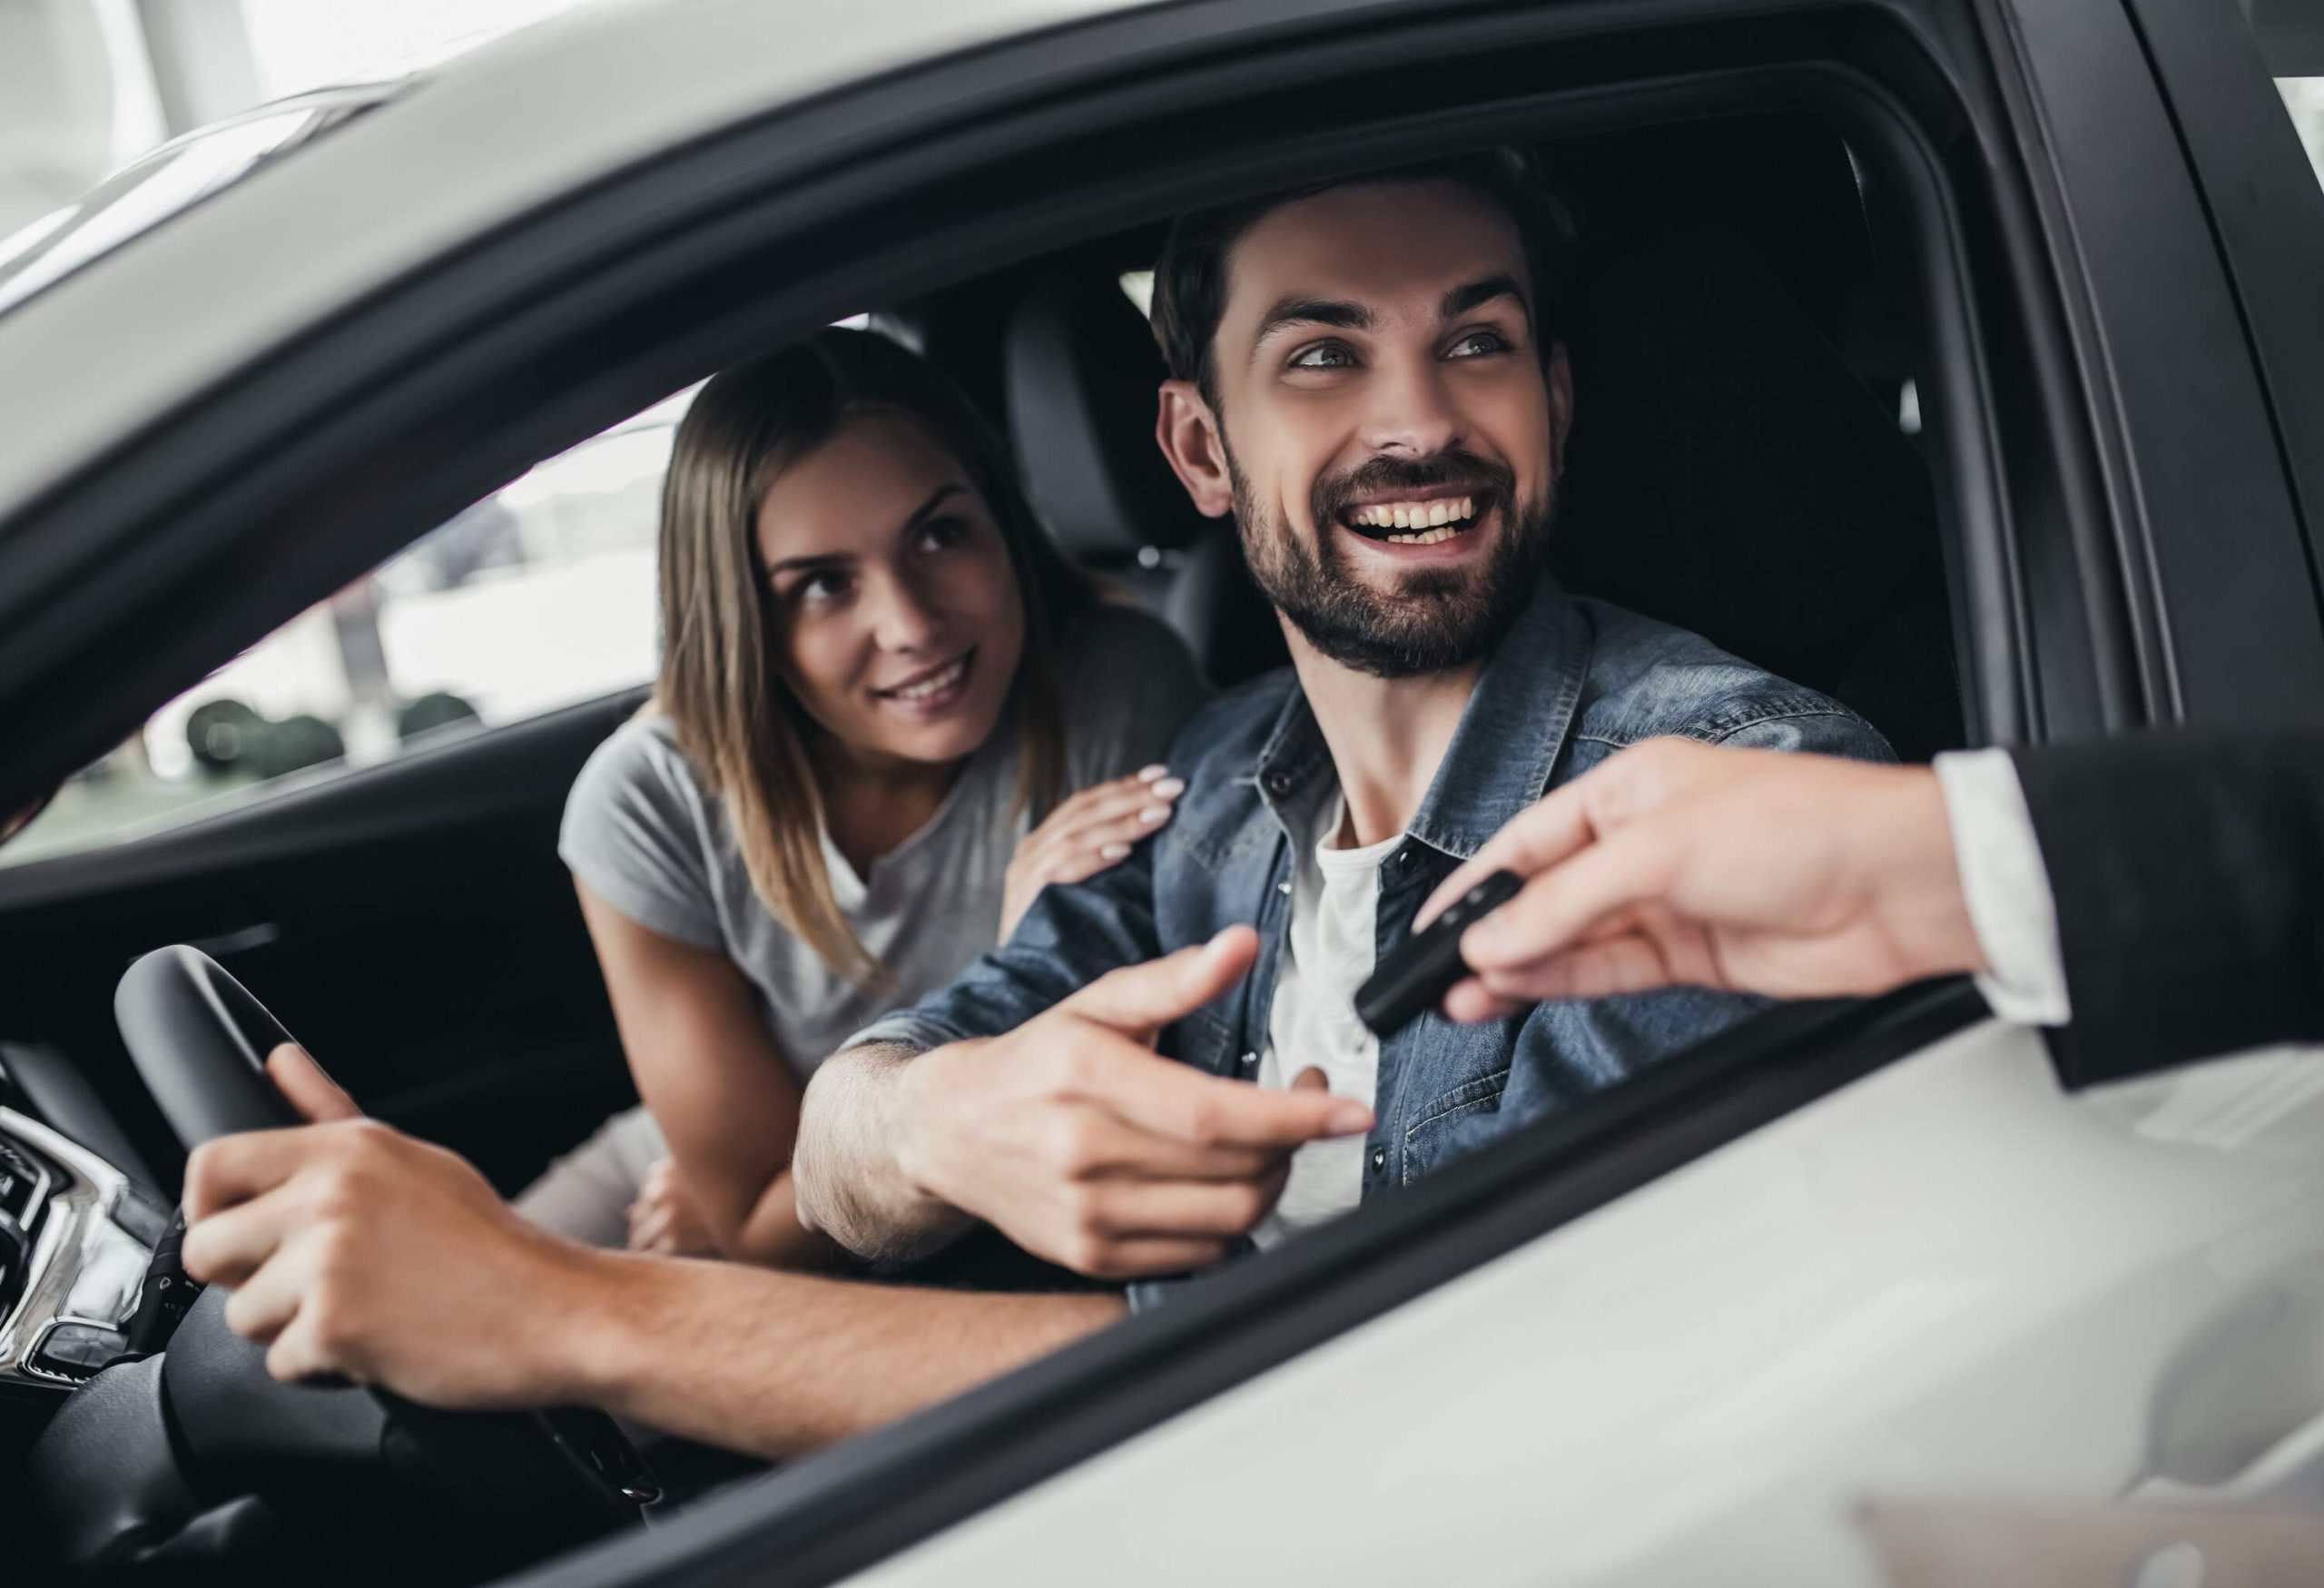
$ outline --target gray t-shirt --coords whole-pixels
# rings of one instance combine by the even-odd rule
[[[1019,776],[1019,738],[1010,717],[974,753],[935,815],[860,878],[824,833],[822,846],[840,907],[864,946],[893,972],[892,988],[862,991],[838,975],[773,917],[755,894],[720,803],[698,778],[666,718],[646,715],[623,725],[596,751],[576,781],[565,810],[557,853],[575,875],[614,909],[667,938],[725,953],[748,978],[776,1046],[801,1081],[851,1033],[942,985],[997,939],[1007,866],[1030,817],[1011,812]],[[1206,693],[1187,651],[1169,627],[1137,609],[1108,605],[1095,609],[1068,638],[1059,663],[1065,695],[1067,790],[1077,790],[1158,761]]]

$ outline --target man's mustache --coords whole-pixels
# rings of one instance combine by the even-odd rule
[[[1516,484],[1513,471],[1506,465],[1486,459],[1457,447],[1421,459],[1379,456],[1346,474],[1318,480],[1313,495],[1314,520],[1320,526],[1337,521],[1342,512],[1360,498],[1445,487],[1464,487],[1471,496],[1514,499]]]

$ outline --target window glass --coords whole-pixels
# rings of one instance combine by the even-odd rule
[[[157,712],[136,736],[69,782],[38,819],[0,850],[0,866],[89,849],[234,807],[264,785],[318,780],[389,759],[421,743],[516,720],[646,682],[657,667],[655,558],[660,485],[691,389],[539,466],[430,533],[367,577],[301,615]]]
[[[2277,78],[2275,84],[2320,182],[2324,183],[2324,76]]]

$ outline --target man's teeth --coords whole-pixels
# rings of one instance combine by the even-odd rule
[[[938,694],[959,681],[965,670],[968,659],[965,656],[931,677],[911,686],[885,692],[892,698],[908,701],[921,699]]]
[[[1388,542],[1402,544],[1431,544],[1452,537],[1458,529],[1438,529],[1444,525],[1464,525],[1476,515],[1472,498],[1423,502],[1374,504],[1359,508],[1352,516],[1352,523],[1362,527],[1413,530],[1421,533],[1384,537]]]

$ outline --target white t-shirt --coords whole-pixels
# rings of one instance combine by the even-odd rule
[[[1307,1068],[1322,1069],[1332,1093],[1374,1104],[1380,1044],[1354,1011],[1355,991],[1374,968],[1380,866],[1403,841],[1401,833],[1361,849],[1334,847],[1344,821],[1344,797],[1334,794],[1310,843],[1299,843],[1288,931],[1258,1072],[1258,1085],[1283,1088]],[[1251,1233],[1261,1248],[1354,1208],[1360,1199],[1365,1139],[1356,1136],[1307,1143],[1295,1153],[1285,1188],[1274,1210]]]

